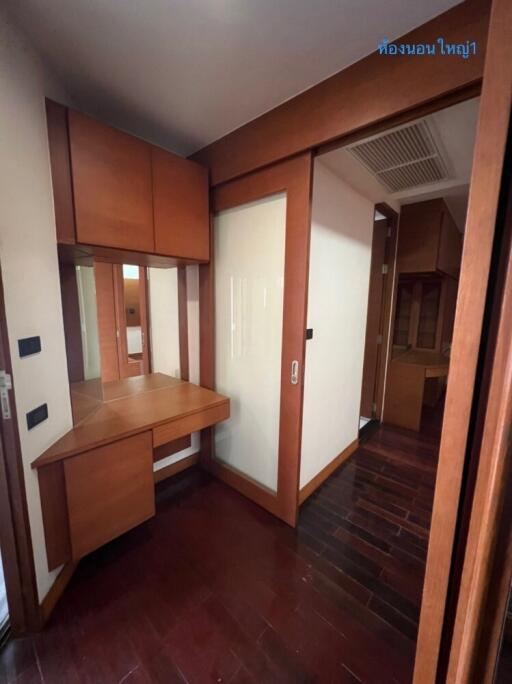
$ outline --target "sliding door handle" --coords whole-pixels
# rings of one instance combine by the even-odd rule
[[[291,384],[295,385],[298,384],[299,363],[297,360],[293,360],[291,366]]]

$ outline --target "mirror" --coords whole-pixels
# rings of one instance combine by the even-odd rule
[[[175,377],[181,377],[180,346],[179,280],[177,267],[157,268],[126,264],[113,264],[100,261],[85,265],[60,263],[60,275],[68,370],[74,425],[80,423],[102,403],[134,391],[134,384],[126,380],[156,372]]]

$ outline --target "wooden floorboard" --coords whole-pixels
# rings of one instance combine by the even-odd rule
[[[157,516],[84,559],[42,633],[10,642],[0,655],[0,681],[10,684],[124,682],[128,684],[155,682],[175,683],[229,682],[233,684],[300,682],[407,684],[411,679],[437,458],[439,423],[433,416],[421,434],[381,427],[367,436],[358,449],[302,506],[296,531],[290,528],[221,483],[194,468],[157,485]]]

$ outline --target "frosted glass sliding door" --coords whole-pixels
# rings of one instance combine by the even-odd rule
[[[281,381],[281,371],[286,215],[286,193],[281,193],[219,212],[215,218],[214,230],[215,316],[215,372],[216,390],[231,397],[231,419],[217,426],[215,432],[215,458],[272,492],[277,492],[278,472]]]

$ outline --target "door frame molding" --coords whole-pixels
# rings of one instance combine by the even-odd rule
[[[9,391],[10,419],[0,418],[0,542],[9,610],[10,629],[13,635],[17,636],[40,629],[41,624],[36,577],[25,486],[21,446],[20,442],[13,381],[13,389]],[[13,377],[8,334],[2,278],[0,268],[0,367]]]
[[[507,33],[512,21],[512,7],[509,0],[493,0],[474,153],[453,336],[440,450],[419,627],[413,684],[433,684],[436,680],[443,628],[446,622],[446,608],[456,540],[456,531],[460,516],[461,491],[465,467],[469,457],[472,438],[473,410],[476,397],[477,368],[482,344],[484,316],[487,300],[498,207],[502,185],[502,174],[510,120],[512,77],[512,44]]]
[[[200,265],[200,385],[215,389],[214,280],[214,213],[282,192],[286,192],[286,238],[284,276],[284,301],[289,300],[283,311],[283,342],[281,364],[280,420],[285,420],[290,429],[286,435],[280,425],[279,434],[278,494],[267,491],[248,477],[229,467],[214,460],[213,427],[201,432],[201,463],[212,473],[292,526],[296,524],[299,502],[300,461],[306,341],[307,303],[309,272],[309,251],[311,224],[311,210],[313,155],[308,152],[217,187],[212,193],[210,232],[210,264]],[[299,382],[296,386],[290,383],[290,368],[293,360],[298,360],[300,365]],[[294,290],[303,291],[303,297],[289,297]]]

